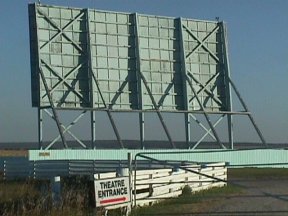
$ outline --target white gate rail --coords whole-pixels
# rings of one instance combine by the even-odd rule
[[[131,172],[132,192],[133,195],[135,192],[135,184],[136,186],[136,205],[141,206],[153,203],[158,201],[162,199],[176,197],[181,195],[183,187],[186,185],[190,186],[193,192],[203,190],[214,187],[221,187],[226,185],[227,175],[227,168],[225,162],[219,163],[213,163],[205,166],[197,165],[193,165],[185,166],[185,170],[181,170],[181,166],[179,170],[175,171],[171,168],[165,169],[160,169],[138,170],[136,173],[136,182],[134,182],[135,171]],[[116,177],[116,172],[109,173],[98,174],[98,179]],[[118,205],[114,206],[109,206],[105,208],[108,209],[118,208],[125,205]],[[135,196],[132,196],[132,203],[135,203]],[[187,171],[189,170],[195,171],[199,173],[199,174]],[[210,179],[208,176],[215,177]],[[206,176],[200,175],[202,174],[206,174]],[[219,181],[215,180],[216,177]]]

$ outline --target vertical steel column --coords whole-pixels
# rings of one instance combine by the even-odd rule
[[[145,143],[144,145],[145,137],[145,117],[143,112],[140,112],[139,114],[140,132],[140,139],[141,149],[145,149]]]
[[[141,72],[141,62],[140,53],[139,46],[140,48],[140,43],[138,35],[138,16],[136,12],[134,15],[134,30],[135,42],[135,46],[136,54],[135,52],[136,60],[136,70],[140,72]],[[145,149],[145,143],[144,145],[145,137],[145,117],[143,112],[139,112],[139,122],[140,136],[140,140],[141,148],[144,149]],[[142,96],[142,92],[141,77],[140,77],[138,72],[136,72],[137,85],[138,97],[138,108],[139,110],[143,110]]]
[[[39,106],[38,109],[38,147],[40,150],[44,147],[42,146],[43,144],[43,112],[41,108]]]
[[[186,55],[185,51],[184,42],[183,32],[182,17],[178,18],[178,26],[180,47],[181,59],[181,63],[182,83],[183,90],[184,106],[184,110],[188,110],[189,108],[189,100],[187,94],[188,90],[187,92],[186,72]],[[190,116],[188,112],[186,113],[184,113],[185,131],[186,141],[187,148],[189,148],[191,140],[191,130],[190,126],[191,124],[190,120]]]
[[[38,107],[38,145],[39,149],[41,149],[43,148],[42,144],[43,146],[42,140],[43,142],[43,113],[40,107],[40,89],[38,92],[38,102],[39,100]],[[35,16],[35,23],[34,23],[36,30],[36,38],[38,38],[38,31],[37,14],[36,4],[37,3],[33,4]],[[37,46],[37,55],[36,53],[38,60],[38,68],[35,69],[38,70],[38,75],[40,75],[39,70],[39,69],[41,65],[39,58],[40,49],[39,47],[38,40],[36,40]],[[30,18],[29,17],[29,22],[31,22]],[[40,83],[37,84],[40,86]],[[30,11],[30,8],[29,9]]]
[[[91,40],[90,33],[90,15],[88,7],[85,12],[86,17],[87,41],[88,65],[88,76],[90,81],[89,85],[90,89],[90,107],[93,108],[94,106],[94,98],[93,81],[92,76],[93,78],[92,61]],[[95,116],[96,114],[94,110],[92,110],[90,111],[91,137],[91,146],[93,149],[97,146],[95,146],[96,136],[96,125]]]
[[[226,24],[223,22],[221,22],[219,23],[222,34],[223,52],[223,58],[224,62],[223,63],[225,68],[224,70],[225,72],[224,77],[225,75],[226,92],[227,98],[226,103],[228,111],[232,112],[233,110],[233,103],[232,98],[230,81],[229,80],[231,75],[230,72],[229,58],[228,47],[228,40]],[[230,145],[230,149],[234,149],[234,142],[233,123],[233,115],[231,114],[227,114],[228,125],[229,141]]]
[[[94,150],[96,147],[96,142],[95,144],[96,140],[96,115],[95,111],[92,110],[90,113],[91,129],[91,146]]]

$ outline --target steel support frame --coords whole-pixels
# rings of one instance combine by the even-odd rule
[[[105,101],[102,93],[100,87],[99,89],[99,84],[96,77],[95,78],[95,74],[92,72],[91,73],[96,86],[98,90],[102,101],[104,105],[104,109],[102,109],[102,111],[106,111],[111,124],[115,134],[120,147],[123,148],[124,148],[124,146],[118,130],[113,117],[111,111],[111,110],[107,105]],[[93,109],[91,109],[92,111],[93,113]],[[92,70],[92,68],[90,69]]]
[[[185,82],[184,89],[187,93],[187,81],[192,91],[194,96],[192,97],[196,99],[196,100],[199,106],[201,111],[202,111],[209,126],[210,127],[217,142],[220,147],[225,149],[226,147],[222,144],[218,135],[213,125],[210,120],[209,116],[206,112],[205,108],[202,104],[198,96],[200,92],[196,92],[196,91],[189,77],[189,74],[194,80],[196,79],[193,75],[186,67],[186,59],[198,49],[202,47],[207,50],[210,55],[217,61],[219,62],[219,58],[205,46],[204,42],[213,34],[217,31],[219,27],[218,25],[202,40],[201,40],[196,36],[194,34],[189,28],[184,25],[181,18],[179,18],[180,34],[180,40],[181,44],[180,45],[182,53],[182,67],[183,81]],[[191,36],[197,40],[199,44],[189,53],[186,55],[184,47],[184,41],[183,32],[185,31]],[[188,111],[189,106],[189,102],[192,102],[193,99],[191,101],[187,99],[185,102],[186,102],[185,106],[186,106]],[[202,86],[202,90],[200,91],[205,90],[207,91],[206,87],[207,85],[206,86]],[[186,135],[188,133],[186,128]],[[212,98],[214,98],[213,96],[212,94]],[[188,124],[188,120],[186,123]]]
[[[186,75],[186,79],[191,88],[194,95],[194,98],[190,99],[188,103],[192,101],[195,98],[197,101],[208,123],[210,128],[209,130],[200,122],[193,116],[192,112],[189,114],[206,132],[198,141],[193,147],[193,149],[197,148],[204,138],[208,135],[215,139],[222,148],[227,148],[221,143],[215,128],[217,125],[224,118],[225,114],[227,117],[229,140],[229,148],[234,150],[234,143],[233,120],[233,115],[242,114],[233,112],[232,99],[232,88],[236,94],[244,110],[243,114],[248,116],[259,137],[263,144],[267,146],[266,142],[261,132],[246,105],[235,85],[230,77],[230,71],[228,50],[228,46],[227,31],[226,26],[224,22],[218,22],[217,26],[202,40],[198,39],[189,28],[182,24],[182,20],[183,19],[179,18],[180,30],[180,47],[183,54],[182,58],[182,73],[184,70],[184,75]],[[211,98],[219,103],[215,97],[214,99],[212,92],[211,92],[205,88],[209,85],[208,84],[204,85],[196,79],[190,71],[183,67],[186,63],[186,58],[188,57],[200,47],[202,46],[215,60],[219,62],[219,58],[215,55],[206,47],[204,43],[209,37],[211,35],[216,32],[219,28],[222,32],[223,52],[224,53],[222,65],[224,66],[225,72],[226,93],[227,97],[226,104],[227,108],[227,112],[223,112],[221,117],[213,124],[210,121],[208,114],[205,110],[200,101],[197,95],[204,91],[213,97]],[[200,43],[186,56],[184,48],[183,31],[184,29],[194,38]],[[189,76],[203,88],[196,92],[190,79],[189,80]],[[185,117],[186,127],[186,134],[188,134],[187,129],[190,124]],[[211,78],[209,82],[217,78],[219,74],[218,72],[214,77]],[[213,112],[209,114],[218,114]],[[213,134],[210,134],[212,130]],[[187,137],[186,140],[187,143]]]
[[[251,113],[249,112],[248,108],[240,94],[240,93],[231,79],[230,77],[229,79],[230,83],[239,100],[243,107],[246,113],[247,112],[249,113],[247,114],[257,134],[262,142],[262,144],[263,144],[267,147],[268,147],[265,139],[263,135],[257,125]]]
[[[142,92],[142,88],[141,79],[145,87],[153,105],[155,111],[158,117],[166,135],[172,148],[176,148],[174,142],[162,115],[158,105],[157,104],[155,99],[153,96],[151,89],[150,89],[146,79],[141,70],[141,66],[140,64],[141,60],[140,47],[139,39],[138,22],[138,16],[136,12],[134,15],[135,40],[136,46],[137,65],[138,67],[137,75],[138,81],[138,89],[140,84],[140,87]],[[143,115],[142,117],[140,113],[140,137],[142,137],[143,136],[142,140],[144,137],[144,131],[143,133],[144,127],[144,121]],[[141,107],[142,105],[142,97],[141,99]]]
[[[42,59],[38,63],[38,72],[40,75],[41,80],[44,86],[46,93],[43,97],[47,97],[53,114],[50,113],[44,108],[39,104],[38,113],[38,134],[39,148],[42,149],[43,147],[43,114],[42,109],[44,109],[55,122],[57,126],[59,132],[59,136],[52,141],[46,148],[47,149],[53,146],[54,143],[61,138],[62,143],[64,148],[68,148],[68,147],[64,133],[68,131],[72,137],[76,139],[82,145],[86,147],[76,136],[69,131],[71,125],[66,128],[60,121],[54,104],[51,97],[51,93],[55,90],[58,85],[63,84],[76,94],[77,96],[81,98],[81,95],[71,86],[65,80],[74,72],[82,66],[82,64],[80,64],[71,70],[65,77],[61,77],[51,66]],[[76,47],[79,51],[83,53],[82,48],[73,41],[70,37],[66,35],[65,30],[81,17],[83,14],[82,12],[78,14],[75,18],[62,28],[61,28],[44,12],[39,8],[37,8],[35,3],[35,17],[38,13],[45,17],[46,21],[52,25],[58,32],[47,42],[40,47],[37,43],[38,51],[38,57],[40,54],[40,50],[44,48],[44,47],[48,45],[58,37],[62,35]],[[52,72],[59,79],[58,84],[54,85],[52,89],[49,89],[42,67],[42,64]],[[38,30],[38,24],[36,18],[36,29]],[[42,97],[40,94],[39,93],[39,97]],[[38,35],[38,31],[35,33]]]
[[[85,115],[86,111],[84,110],[67,126],[64,126],[60,121],[60,125],[63,131],[63,136],[66,132],[70,134],[70,136],[74,138],[74,140],[78,142],[83,148],[87,148],[88,147],[69,130]],[[47,150],[51,147],[60,139],[60,135],[59,135],[44,149]],[[47,115],[51,117],[51,119],[55,120],[55,117],[46,109],[43,110],[47,113]]]
[[[84,100],[78,92],[71,86],[66,82],[67,78],[83,65],[87,63],[89,70],[88,75],[91,79],[90,87],[92,91],[93,85],[93,79],[97,87],[104,105],[105,110],[111,123],[113,129],[119,144],[121,148],[125,148],[122,141],[118,130],[112,115],[105,101],[99,88],[97,80],[94,75],[92,68],[92,54],[90,48],[91,41],[90,37],[89,18],[89,9],[83,12],[82,12],[71,21],[62,29],[55,23],[42,11],[39,8],[37,11],[46,18],[59,32],[49,41],[40,48],[38,52],[40,53],[40,49],[44,47],[50,43],[62,34],[75,46],[82,52],[83,52],[82,48],[80,47],[71,39],[65,33],[65,29],[72,25],[79,17],[84,16],[86,17],[87,38],[88,62],[83,62],[71,70],[65,77],[61,77],[53,68],[53,67],[43,60],[41,60],[39,64],[41,79],[45,87],[46,95],[50,101],[50,107],[47,107],[52,109],[53,115],[44,109],[51,118],[56,122],[63,145],[67,148],[69,147],[66,142],[64,133],[67,132],[83,147],[86,148],[86,145],[72,133],[69,129],[79,120],[79,116],[66,128],[59,120],[55,106],[54,105],[50,97],[51,91],[54,91],[58,85],[63,84],[65,85],[79,97],[79,98]],[[43,73],[41,67],[41,63],[45,65],[57,78],[58,76],[59,82],[50,90],[49,90]],[[91,132],[91,144],[92,148],[96,148],[95,142],[96,140],[96,120],[95,122],[96,115],[94,110],[90,110]],[[39,148],[42,149],[43,147],[43,125],[42,108],[39,108],[38,113],[38,127],[39,129],[38,134]],[[46,148],[47,149],[51,148],[59,139],[58,135]],[[93,105],[93,94],[90,94],[90,104]],[[79,115],[82,117],[86,111],[83,109],[83,113]]]
[[[91,102],[91,106],[92,108],[94,103],[93,100],[93,93],[94,95],[93,86],[93,81],[94,81],[101,98],[103,104],[106,109],[107,114],[118,142],[120,147],[124,149],[124,146],[118,130],[111,112],[111,107],[108,106],[104,98],[97,79],[93,71],[92,64],[92,52],[90,48],[91,46],[91,41],[90,34],[91,36],[90,29],[90,14],[89,9],[86,9],[85,14],[86,12],[87,37],[87,43],[88,57],[88,61],[89,75],[91,79],[91,81],[90,85],[92,94],[90,95],[92,99]],[[91,124],[92,142],[92,146],[95,148],[94,142],[95,138],[95,115],[96,114],[92,113],[91,120]]]
[[[192,117],[206,132],[196,143],[191,149],[196,149],[206,136],[211,136],[222,148],[226,148],[221,142],[215,128],[226,115],[228,120],[228,126],[230,149],[234,149],[233,126],[233,115],[248,115],[250,120],[262,142],[266,146],[266,142],[263,136],[246,105],[235,85],[230,78],[230,72],[228,54],[227,32],[225,24],[222,22],[218,23],[217,27],[210,32],[203,40],[199,40],[182,22],[181,18],[178,19],[179,27],[179,32],[180,48],[183,54],[181,57],[181,67],[183,82],[183,89],[184,95],[187,95],[187,88],[189,85],[195,97],[191,99],[185,98],[184,111],[166,111],[173,113],[183,113],[185,118],[185,138],[188,148],[191,148],[191,126],[190,118]],[[90,26],[89,9],[81,13],[71,21],[62,29],[57,26],[47,15],[35,7],[35,14],[38,12],[45,16],[48,20],[59,32],[49,41],[40,48],[38,44],[38,53],[40,53],[40,49],[55,40],[61,34],[75,46],[79,51],[83,52],[82,48],[65,34],[65,29],[72,25],[74,21],[81,17],[82,15],[86,16],[87,32],[88,68],[89,72],[88,74],[91,79],[90,87],[92,91],[94,82],[96,86],[105,107],[99,109],[93,108],[74,109],[83,112],[66,127],[60,122],[57,111],[63,109],[54,106],[51,96],[51,92],[55,90],[56,85],[51,89],[48,88],[42,68],[42,64],[51,70],[59,79],[57,85],[64,84],[79,97],[82,96],[66,82],[66,79],[84,64],[87,62],[83,62],[70,71],[65,77],[58,76],[51,66],[42,60],[39,61],[39,74],[43,83],[50,106],[46,107],[39,106],[38,111],[38,135],[39,149],[43,149],[43,126],[44,122],[43,115],[43,110],[55,121],[60,135],[54,139],[46,148],[47,150],[51,147],[61,138],[64,148],[68,148],[64,133],[69,133],[82,147],[86,148],[86,145],[72,133],[69,129],[76,124],[86,111],[90,111],[91,129],[91,144],[92,148],[96,148],[95,142],[96,140],[96,123],[95,119],[96,111],[103,111],[107,112],[110,121],[120,147],[124,148],[120,135],[111,112],[131,112],[130,110],[113,110],[111,106],[106,104],[101,91],[99,85],[92,68],[92,53],[90,47],[91,42],[90,35]],[[223,49],[224,57],[223,64],[226,69],[225,75],[227,102],[227,111],[210,112],[205,110],[198,96],[203,91],[211,95],[214,100],[218,99],[213,97],[213,93],[206,88],[208,84],[204,85],[195,79],[190,71],[186,67],[186,59],[200,47],[203,47],[215,60],[219,62],[219,58],[205,46],[204,42],[208,39],[211,34],[215,33],[219,27],[224,34],[222,40],[224,45]],[[145,127],[144,112],[156,112],[170,143],[173,148],[175,148],[174,143],[161,113],[165,112],[159,110],[160,105],[157,104],[149,87],[146,79],[141,70],[141,57],[140,55],[138,25],[138,15],[134,13],[134,30],[136,46],[137,77],[139,96],[138,100],[139,104],[138,110],[131,111],[139,113],[140,133],[141,148],[145,149],[144,141],[145,139]],[[190,52],[186,56],[184,46],[183,31],[186,31],[200,43]],[[142,81],[152,102],[154,109],[150,110],[143,110],[142,99]],[[245,111],[233,112],[231,89],[233,89]],[[207,128],[200,122],[196,118],[192,113],[204,115],[210,128]],[[189,103],[196,98],[201,110],[189,111]],[[221,114],[221,117],[214,123],[210,122],[209,114]],[[199,83],[201,89],[196,93],[190,78]],[[93,93],[90,97],[92,108],[93,106]],[[216,79],[219,74],[215,74],[210,81]],[[52,112],[47,111],[47,108],[51,108]]]
[[[211,133],[212,129],[211,128],[209,129],[206,128],[194,115],[190,114],[190,116],[194,119],[196,123],[198,123],[200,127],[204,129],[206,132],[196,143],[196,144],[192,146],[194,147],[189,146],[189,149],[196,149],[199,145],[204,140],[207,135],[208,135],[214,139],[216,141],[217,141],[216,137]],[[220,123],[223,118],[224,118],[225,114],[222,114],[214,124],[213,122],[213,127],[216,128],[216,126]]]

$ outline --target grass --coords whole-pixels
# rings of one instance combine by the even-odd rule
[[[0,181],[0,215],[7,216],[17,215],[30,216],[43,216],[48,215],[55,216],[70,215],[74,216],[79,215],[96,215],[94,205],[95,203],[93,195],[94,191],[93,182],[86,178],[65,178],[62,182],[62,201],[58,207],[53,207],[52,202],[50,185],[49,181],[37,181],[31,180],[23,181],[19,180],[7,181]],[[228,186],[201,191],[193,193],[187,188],[183,190],[183,194],[178,197],[165,200],[157,203],[152,206],[138,207],[131,212],[131,216],[150,215],[164,215],[191,212],[200,212],[208,208],[206,206],[212,206],[219,202],[219,198],[231,195],[237,195],[242,193],[241,188],[234,185],[227,184]],[[234,179],[239,178],[248,179],[270,178],[288,178],[288,170],[275,168],[241,168],[237,169],[228,169],[228,179]],[[116,210],[108,213],[109,216],[116,216],[120,215],[120,210]],[[101,216],[101,210],[96,213]]]
[[[194,193],[184,192],[183,196],[162,201],[151,206],[138,207],[132,211],[131,216],[152,215],[178,215],[182,213],[188,212],[186,213],[196,212],[201,213],[202,209],[207,209],[207,206],[212,206],[217,202],[219,202],[219,198],[224,197],[230,195],[237,195],[242,193],[242,188],[236,185],[228,184],[229,185],[221,188],[214,188]],[[248,179],[248,178],[253,180],[262,179],[279,179],[288,178],[288,169],[280,168],[238,168],[236,169],[228,169],[228,179]]]
[[[38,208],[42,203],[40,204],[42,197],[38,188],[39,186],[38,182],[28,180],[30,181],[0,181],[0,215],[10,216],[11,215],[29,215],[31,208],[35,211],[39,209]]]
[[[36,196],[38,195],[38,191],[35,187],[36,183],[31,181],[24,181],[26,182],[18,181],[4,181],[0,182],[0,203],[3,203],[11,201],[20,199],[26,195],[29,194],[29,196]]]
[[[30,216],[42,216],[46,215],[57,216],[64,216],[68,215],[75,216],[92,214],[94,210],[93,206],[94,202],[90,200],[92,181],[87,181],[87,179],[77,178],[70,178],[63,180],[62,189],[62,199],[58,206],[53,206],[52,201],[50,184],[49,181],[37,181],[31,180],[23,181],[19,180],[7,181],[0,181],[0,215],[7,216],[17,215]]]
[[[206,206],[208,204],[212,205],[216,201],[219,196],[222,196],[234,194],[241,194],[241,188],[236,186],[231,186],[229,185],[224,187],[218,188],[218,187],[205,190],[194,193],[185,187],[182,192],[182,195],[176,198],[168,199],[155,204],[151,206],[138,207],[131,212],[131,216],[152,215],[164,215],[169,214],[173,215],[174,214],[176,215],[180,213],[189,212],[194,211],[192,212],[197,212],[203,209],[204,201]]]
[[[282,168],[238,168],[236,169],[228,169],[228,177],[229,179],[242,178],[257,179],[269,178],[270,179],[288,178],[288,169]]]

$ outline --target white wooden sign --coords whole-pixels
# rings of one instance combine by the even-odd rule
[[[95,190],[96,206],[96,207],[112,205],[120,204],[128,202],[130,202],[130,194],[129,177],[116,177],[118,178],[104,179],[98,179],[94,181]]]

